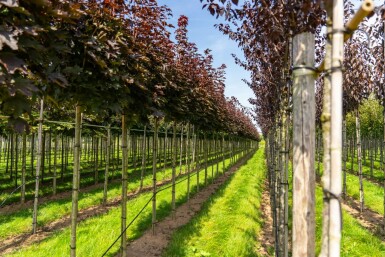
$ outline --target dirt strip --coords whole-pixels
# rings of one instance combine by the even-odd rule
[[[30,245],[38,243],[47,238],[56,231],[64,228],[70,226],[71,222],[70,215],[66,215],[61,218],[50,223],[42,227],[38,228],[36,234],[26,233],[21,234],[16,236],[10,237],[4,240],[0,241],[0,253],[5,254],[9,253],[22,247],[26,247]],[[106,205],[102,205],[92,206],[88,208],[82,210],[78,212],[78,223],[87,219],[95,216],[100,215],[107,213],[110,209],[114,208],[120,205],[121,201],[121,197],[117,197],[109,201]],[[130,192],[128,195],[128,200],[132,199],[136,197],[141,193],[148,192],[152,190],[152,186],[147,186],[140,191]],[[169,180],[165,180],[157,184],[158,187],[162,186],[171,182],[170,178]]]
[[[265,183],[261,201],[261,208],[262,220],[264,221],[263,226],[261,230],[262,231],[258,236],[258,242],[262,245],[258,249],[259,256],[271,256],[271,254],[269,254],[269,249],[274,249],[274,245],[273,224],[272,215],[270,201],[270,197],[268,189],[269,188],[268,183],[266,180]]]
[[[241,160],[223,175],[217,178],[214,183],[205,187],[190,199],[190,201],[183,204],[176,209],[175,214],[175,219],[173,219],[173,215],[171,215],[156,224],[155,235],[153,235],[152,228],[146,231],[143,236],[131,242],[127,247],[127,256],[134,257],[148,257],[161,256],[163,251],[167,246],[175,230],[189,222],[201,209],[203,205],[218,189],[222,185],[233,175],[235,171],[249,159],[252,156],[250,155]]]
[[[385,241],[385,232],[383,228],[383,217],[375,211],[365,208],[361,214],[360,211],[360,202],[349,196],[346,197],[342,204],[343,209],[355,218],[360,224],[362,226],[367,229],[383,241]]]

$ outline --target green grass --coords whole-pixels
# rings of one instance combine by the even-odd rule
[[[5,200],[6,205],[20,201],[21,197],[21,188],[17,189],[12,195],[10,193],[15,189],[14,180],[9,180],[9,174],[0,173],[0,204]],[[95,184],[94,177],[94,163],[87,161],[86,154],[83,154],[80,171],[81,175],[80,186],[82,188]],[[58,163],[57,167],[57,193],[68,191],[72,189],[72,159],[69,159],[69,164],[63,175],[63,179],[60,178],[61,162]],[[48,171],[48,164],[46,163],[44,179],[44,184],[40,182],[39,195],[42,196],[48,196],[53,194],[53,166],[50,173]],[[35,176],[30,174],[30,166],[27,165],[26,182],[26,192],[25,196],[26,200],[32,200],[34,196],[35,182]],[[121,169],[120,164],[116,165],[116,160],[111,160],[110,164],[109,179],[116,179],[121,177]],[[104,181],[104,174],[105,162],[101,166],[99,163],[98,182],[100,183]],[[146,171],[151,172],[152,170],[152,155],[150,155],[147,160]],[[21,184],[21,167],[19,164],[19,169],[17,179],[19,187]],[[209,161],[215,158],[215,152],[211,151],[208,155],[208,161]],[[137,158],[137,170],[141,170],[141,156]],[[132,164],[128,166],[129,172],[133,171],[132,160],[130,156],[129,163]],[[166,163],[167,167],[171,167],[171,160],[169,157]],[[182,163],[185,163],[185,154],[182,158]],[[229,156],[230,152],[226,151],[226,156]],[[182,165],[182,169],[185,170],[185,165]],[[179,157],[177,163],[179,165]],[[164,163],[162,161],[162,169]],[[53,161],[51,161],[52,165],[53,165]]]
[[[260,205],[263,183],[265,176],[265,168],[263,154],[263,145],[261,149],[243,166],[234,174],[230,181],[226,183],[206,202],[199,215],[195,217],[186,225],[173,234],[172,240],[163,255],[168,257],[179,256],[257,256],[257,250],[260,245],[256,237],[260,232],[262,227],[262,223],[260,211]]]
[[[382,241],[360,225],[357,220],[356,220],[350,215],[347,212],[343,211],[343,226],[341,246],[341,256],[352,257],[360,257],[385,256],[385,245]],[[321,245],[322,223],[322,215],[323,195],[321,187],[317,187],[316,192],[316,255],[318,255],[320,251]]]
[[[104,252],[120,233],[120,217],[121,213],[119,207],[110,210],[108,213],[94,217],[88,219],[78,224],[77,243],[77,256],[101,256]],[[70,228],[66,228],[56,232],[40,243],[25,248],[5,256],[42,257],[53,256],[57,257],[69,255]],[[151,224],[151,203],[127,231],[128,240],[134,239],[140,236]],[[157,209],[158,219],[162,219],[171,213],[171,187],[157,194]],[[129,222],[138,212],[151,196],[151,193],[145,193],[140,195],[136,198],[128,201],[128,208],[127,221]],[[179,205],[187,200],[187,180],[176,185],[176,194],[177,204]],[[191,182],[192,193],[196,192],[196,175],[191,176]],[[111,250],[107,256],[115,256],[119,248],[119,241]],[[203,187],[204,170],[200,170],[200,183]],[[208,172],[208,177],[211,178],[211,172]],[[220,171],[223,169],[220,164]],[[230,162],[227,159],[227,164]]]
[[[364,203],[366,207],[381,214],[384,214],[383,200],[384,198],[384,189],[381,187],[367,180],[363,179],[364,199]],[[360,197],[359,190],[359,177],[351,174],[346,174],[347,194],[351,196],[355,199],[359,201]]]
[[[341,243],[341,256],[352,257],[360,257],[385,256],[385,243],[383,242],[369,231],[360,225],[357,220],[345,211],[343,211],[343,227]],[[365,201],[368,207],[376,211],[382,208],[383,196],[383,189],[372,183],[364,180]],[[316,255],[319,255],[321,248],[322,224],[323,194],[321,187],[317,185],[316,192]],[[359,188],[358,177],[347,173],[347,193],[357,199],[359,199]],[[290,182],[292,173],[290,169]],[[320,166],[322,174],[322,162]],[[291,222],[289,222],[289,227],[291,227]],[[289,213],[291,216],[291,211]]]
[[[32,209],[26,209],[7,215],[0,215],[0,239],[2,239],[31,231],[32,227],[31,225],[32,221]],[[65,215],[69,215],[71,211],[72,201],[71,196],[69,198],[51,201],[39,205],[38,214],[38,226],[43,226]],[[94,205],[98,205],[102,203],[103,195],[103,187],[86,193],[79,192],[79,210],[81,210]],[[128,192],[133,191],[139,188],[140,170],[135,174],[129,175],[128,186]],[[109,185],[108,194],[108,199],[112,199],[121,196],[121,184],[118,182]],[[172,171],[171,167],[163,172],[159,169],[158,174],[158,180],[167,178],[171,178]],[[152,173],[147,169],[143,182],[144,186],[152,185]],[[227,159],[224,164],[227,165],[231,162]],[[221,162],[218,168],[222,168]],[[211,170],[207,171],[210,173]]]

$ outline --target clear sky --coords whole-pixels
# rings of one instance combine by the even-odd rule
[[[235,42],[229,39],[215,28],[214,25],[224,21],[220,17],[217,19],[209,14],[208,10],[202,10],[202,3],[198,0],[158,0],[158,5],[166,5],[172,9],[174,15],[170,21],[173,24],[177,24],[177,21],[180,15],[186,15],[189,19],[189,24],[188,28],[190,41],[196,43],[201,53],[207,48],[211,49],[214,57],[214,66],[217,67],[224,63],[227,67],[226,72],[226,88],[225,93],[227,97],[234,96],[245,106],[251,107],[248,101],[248,99],[253,97],[253,92],[241,79],[248,79],[249,81],[250,73],[246,71],[235,63],[234,58],[230,55],[233,53],[243,58],[243,54]]]

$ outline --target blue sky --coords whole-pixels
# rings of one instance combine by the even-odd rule
[[[235,96],[245,106],[251,107],[248,101],[249,98],[253,97],[253,92],[241,79],[245,79],[249,80],[250,74],[241,67],[235,64],[234,59],[231,55],[233,53],[243,58],[243,54],[235,42],[229,39],[215,28],[214,25],[224,21],[220,17],[217,19],[209,14],[206,10],[202,10],[202,5],[199,0],[158,0],[158,5],[167,5],[173,10],[173,16],[170,21],[172,24],[176,24],[179,16],[184,15],[189,18],[189,24],[188,28],[190,41],[196,43],[201,53],[207,48],[211,49],[214,57],[214,66],[217,67],[224,63],[227,67],[226,72],[226,88],[225,92],[226,96]]]

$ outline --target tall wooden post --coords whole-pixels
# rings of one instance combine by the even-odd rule
[[[314,35],[310,33],[303,33],[293,37],[293,59],[294,63],[293,80],[293,247],[292,256],[315,256],[315,171],[314,167],[315,155],[315,80],[314,76],[316,72],[311,68],[314,67],[314,50],[315,42]]]

